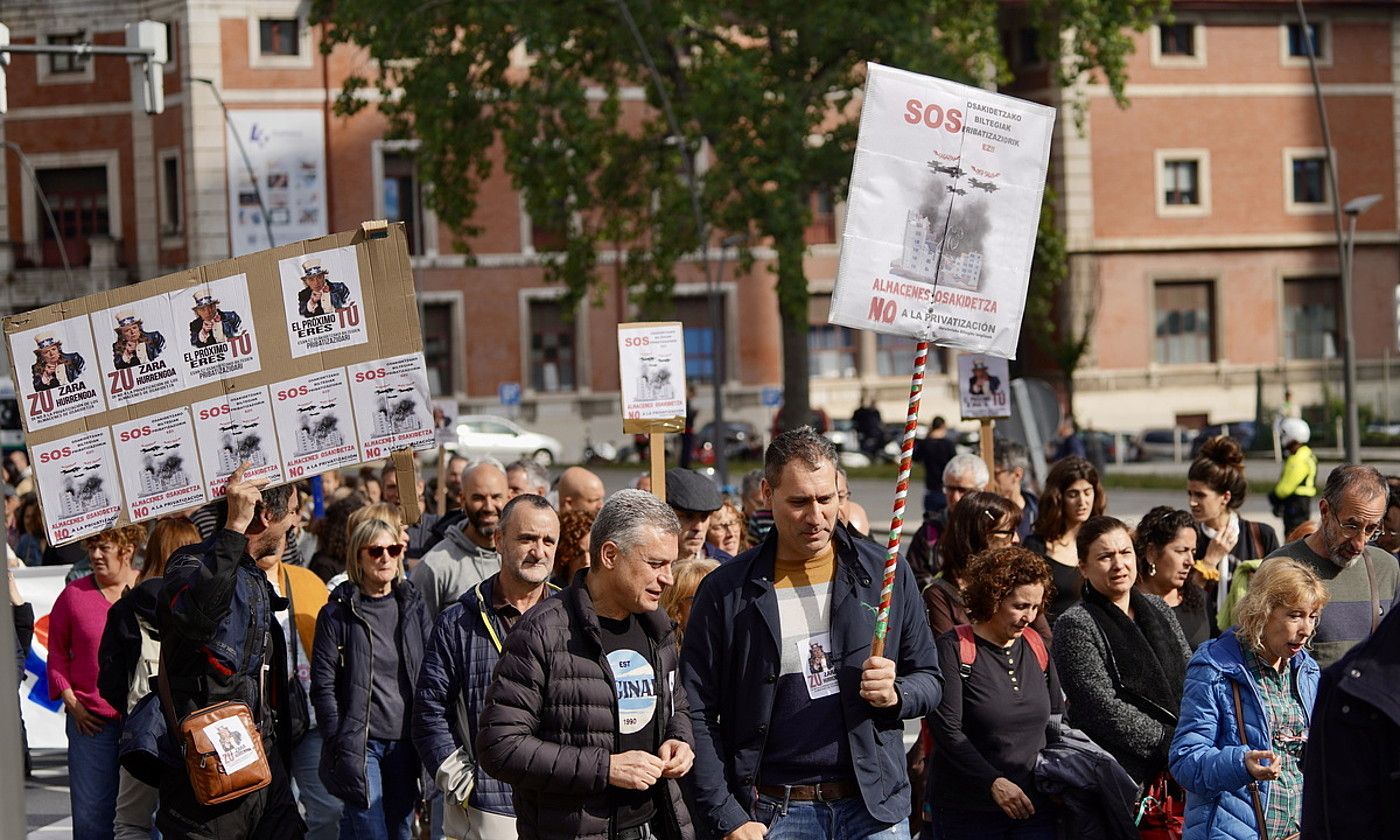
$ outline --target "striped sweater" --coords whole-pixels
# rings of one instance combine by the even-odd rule
[[[1365,561],[1359,557],[1348,566],[1340,566],[1331,559],[1320,556],[1309,547],[1304,539],[1282,546],[1268,557],[1287,557],[1300,561],[1314,570],[1326,585],[1330,598],[1320,617],[1310,649],[1320,667],[1325,668],[1338,660],[1356,644],[1370,635],[1372,623],[1370,584]],[[1373,563],[1380,611],[1377,621],[1390,611],[1400,592],[1400,564],[1393,555],[1375,546],[1367,546],[1367,551]]]

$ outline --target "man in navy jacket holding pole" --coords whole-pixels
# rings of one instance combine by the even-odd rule
[[[870,655],[883,575],[883,550],[853,536],[837,520],[836,454],[830,442],[806,426],[777,436],[766,452],[762,492],[773,512],[774,529],[763,543],[710,574],[698,589],[684,638],[682,673],[694,728],[696,817],[717,836],[732,840],[907,838],[910,794],[903,741],[903,719],[922,718],[938,705],[942,685],[934,643],[914,578],[902,563],[897,573],[884,657]]]

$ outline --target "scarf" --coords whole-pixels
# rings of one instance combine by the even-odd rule
[[[1218,568],[1220,578],[1216,585],[1216,609],[1217,613],[1228,609],[1231,571],[1236,562],[1233,551],[1223,559]],[[1241,533],[1242,520],[1235,511],[1230,511],[1229,518],[1224,530],[1236,536],[1236,549],[1242,548],[1239,541],[1245,536]],[[1205,524],[1200,522],[1200,531],[1205,537],[1207,543],[1216,538],[1218,532]],[[1257,551],[1258,546],[1251,546],[1251,551]],[[1204,557],[1204,553],[1200,553],[1200,557]]]
[[[1121,699],[1166,725],[1175,726],[1181,705],[1185,676],[1185,662],[1168,617],[1148,603],[1146,596],[1135,589],[1130,592],[1130,606],[1135,617],[1131,618],[1086,582],[1084,587],[1083,604],[1103,634],[1109,650],[1109,670]]]

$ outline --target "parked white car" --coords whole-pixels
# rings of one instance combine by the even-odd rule
[[[544,466],[551,466],[561,460],[563,446],[556,438],[527,430],[506,418],[490,415],[462,415],[453,420],[457,441],[454,451],[467,457],[490,455],[505,463],[522,458],[529,458]]]

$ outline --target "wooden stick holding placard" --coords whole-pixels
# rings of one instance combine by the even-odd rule
[[[397,484],[400,489],[400,506],[403,526],[411,526],[416,524],[423,518],[419,503],[417,461],[414,451],[409,447],[392,452],[391,461],[395,471]]]
[[[994,448],[994,436],[995,420],[984,416],[980,421],[980,430],[979,439],[980,455],[987,467],[988,475],[996,475]]]
[[[651,432],[649,436],[650,470],[651,490],[656,497],[664,502],[666,497],[665,433],[660,432]]]

